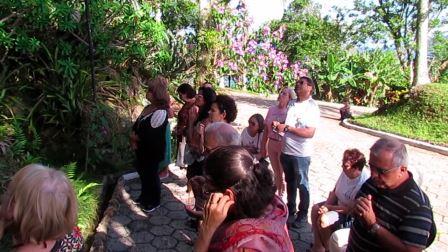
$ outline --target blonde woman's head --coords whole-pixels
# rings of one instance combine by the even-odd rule
[[[76,224],[77,216],[77,203],[74,191],[66,176],[60,171],[37,164],[31,164],[19,170],[13,177],[2,200],[0,210],[0,216],[3,220],[3,227],[0,226],[0,239],[5,227],[9,229],[17,242],[23,244],[38,244],[47,240],[54,240],[62,238],[66,234],[71,232]]]
[[[279,102],[284,104],[288,104],[289,101],[294,100],[297,98],[295,93],[293,89],[288,87],[284,87],[279,94],[278,99]]]
[[[152,104],[160,108],[169,108],[170,103],[170,99],[168,91],[168,85],[169,83],[167,79],[161,76],[157,76],[156,78],[146,81],[146,83],[148,88],[146,97]]]

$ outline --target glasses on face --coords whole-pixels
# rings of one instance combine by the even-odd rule
[[[390,173],[390,172],[399,168],[401,167],[399,166],[394,168],[388,169],[387,169],[370,164],[367,164],[369,165],[365,165],[372,171],[370,172],[374,172],[378,174],[379,175],[384,175]]]
[[[304,80],[296,82],[295,89],[299,89],[302,85],[307,84],[308,86],[312,86],[306,81],[302,81]]]

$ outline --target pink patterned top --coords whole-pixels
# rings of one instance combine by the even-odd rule
[[[273,209],[258,218],[252,218],[242,219],[228,223],[222,224],[215,233],[210,244],[209,251],[226,251],[224,252],[237,251],[240,249],[251,249],[257,251],[269,251],[290,252],[294,251],[294,249],[287,230],[286,223],[288,216],[288,211],[286,206],[278,196],[275,197],[272,203]]]
[[[282,123],[284,123],[286,119],[287,113],[287,108],[281,109],[276,105],[270,107],[266,116],[265,121],[265,125],[267,125],[269,130],[268,129],[267,135],[268,133],[268,138],[274,139],[278,141],[282,141],[282,137],[277,133],[273,131],[271,126],[273,121],[278,121]]]

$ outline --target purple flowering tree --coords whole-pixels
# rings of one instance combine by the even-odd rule
[[[300,62],[290,62],[284,52],[278,49],[278,45],[282,42],[283,34],[285,30],[285,26],[281,26],[276,30],[272,31],[269,25],[265,25],[255,32],[249,34],[249,28],[252,22],[247,10],[244,0],[239,0],[235,6],[225,5],[217,3],[213,5],[211,11],[217,21],[216,30],[220,33],[222,46],[217,52],[214,59],[215,76],[218,78],[222,76],[232,76],[239,86],[252,91],[261,92],[275,92],[281,87],[287,85],[293,85],[295,79],[299,76],[307,76],[307,70],[302,68]]]

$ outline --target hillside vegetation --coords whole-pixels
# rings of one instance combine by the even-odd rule
[[[429,84],[424,86],[414,88],[410,93],[409,97],[396,104],[391,105],[381,108],[376,112],[370,115],[365,115],[354,119],[355,124],[385,131],[411,138],[421,140],[440,145],[448,146],[448,84]]]

